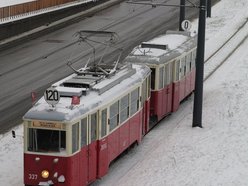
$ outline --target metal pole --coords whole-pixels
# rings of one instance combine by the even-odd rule
[[[211,17],[211,0],[208,0],[207,3],[207,17]]]
[[[195,88],[194,100],[193,117],[193,122],[192,127],[198,127],[202,128],[202,110],[203,86],[204,66],[204,60],[205,40],[205,34],[206,14],[206,1],[208,0],[200,0],[199,18],[198,27],[198,39],[197,48],[196,65],[196,69]]]
[[[180,0],[180,9],[179,24],[179,31],[183,31],[181,23],[185,20],[185,0]]]

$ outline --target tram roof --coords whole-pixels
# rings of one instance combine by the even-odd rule
[[[24,115],[23,120],[42,120],[53,121],[68,122],[78,118],[85,114],[100,108],[110,103],[114,100],[130,91],[150,73],[150,69],[144,65],[130,65],[125,65],[114,74],[114,75],[107,78],[105,76],[96,82],[91,81],[91,85],[89,88],[75,87],[65,87],[63,83],[70,82],[75,83],[74,80],[77,79],[76,81],[80,80],[81,77],[78,80],[79,75],[73,74],[52,85],[59,92],[61,96],[59,102],[54,108],[45,101],[44,96]],[[80,104],[72,107],[71,105],[72,97],[75,95],[80,97]],[[90,79],[89,74],[86,78]],[[93,76],[90,77],[98,79]]]
[[[190,32],[174,31],[167,31],[165,35],[158,37],[147,42],[142,43],[142,44],[134,49],[131,53],[125,60],[125,61],[133,63],[155,64],[157,65],[166,63],[173,59],[177,58],[179,56],[183,55],[183,53],[187,52],[196,47],[197,42],[197,38],[196,35],[191,35],[191,33]]]

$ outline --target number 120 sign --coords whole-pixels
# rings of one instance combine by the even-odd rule
[[[52,106],[56,105],[59,101],[60,99],[60,95],[59,93],[55,88],[51,87],[47,89],[44,93],[44,98],[48,104],[52,105]]]

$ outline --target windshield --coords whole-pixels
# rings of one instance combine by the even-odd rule
[[[37,129],[33,128],[29,128],[28,147],[28,151],[39,152],[60,152],[65,150],[66,148],[66,133],[65,131],[53,130]]]

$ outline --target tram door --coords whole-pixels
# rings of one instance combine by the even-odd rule
[[[89,136],[88,155],[88,178],[89,182],[93,181],[96,179],[97,173],[97,132],[98,116],[98,112],[95,112],[89,116],[89,123],[88,132]]]

